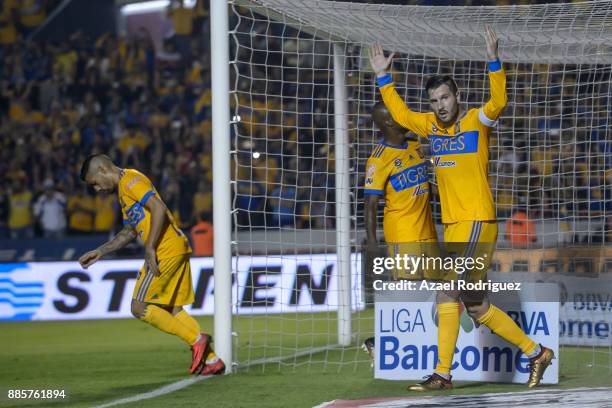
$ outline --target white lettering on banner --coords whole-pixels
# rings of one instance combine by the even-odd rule
[[[560,291],[559,328],[559,343],[565,345],[574,345],[612,347],[612,275],[603,273],[596,276],[569,276],[565,274],[556,273],[512,272],[512,281],[533,282],[544,282],[557,285]],[[588,252],[584,254],[577,252],[575,257],[588,256]],[[508,276],[509,274],[501,273],[498,277]]]
[[[564,282],[569,293],[565,302],[561,307],[560,332],[561,343],[572,345],[612,346],[612,294],[610,288],[610,278],[603,280],[573,278],[568,282]]]
[[[612,277],[608,277],[604,274],[596,277],[581,277],[550,274],[542,274],[547,281],[558,284],[563,295],[561,299],[559,331],[560,329],[560,343],[568,345],[579,345],[608,347],[612,346]]]
[[[573,297],[573,306],[574,310],[599,311],[605,311],[607,312],[612,311],[612,294],[608,293],[576,293]]]
[[[377,301],[375,307],[375,378],[393,380],[417,380],[433,372],[438,358],[437,337],[437,312],[434,302],[415,302]],[[525,383],[528,378],[528,360],[521,351],[497,336],[489,329],[474,322],[461,307],[460,330],[453,361],[452,370],[453,379],[458,380]],[[553,349],[558,356],[559,346],[559,315],[558,302],[528,302],[522,301],[519,308],[507,310],[509,316],[535,341]],[[558,364],[554,364],[547,369],[542,383],[554,384],[558,383]]]
[[[84,271],[77,262],[61,262],[0,264],[0,320],[43,320],[113,318],[131,317],[130,302],[138,273],[143,264],[143,260],[123,260],[119,261],[101,261]],[[253,257],[241,257],[232,264],[237,266],[232,284],[234,312],[242,314],[333,311],[337,309],[337,263],[335,254]],[[188,309],[195,315],[212,315],[214,311],[214,282],[212,258],[192,258],[191,264],[195,301]],[[351,260],[352,288],[352,308],[360,311],[364,306],[361,290],[361,256],[353,253]]]

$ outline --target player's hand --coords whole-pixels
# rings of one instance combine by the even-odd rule
[[[485,30],[485,38],[487,51],[487,55],[488,61],[493,61],[498,59],[498,39],[496,33],[490,25],[486,25]]]
[[[92,265],[96,262],[101,258],[103,254],[102,253],[99,249],[96,249],[83,254],[79,259],[80,266],[86,269],[87,268]]]
[[[371,45],[369,52],[369,56],[370,62],[372,69],[378,78],[388,73],[395,53],[393,52],[387,57],[385,57],[383,48],[377,41]]]
[[[160,272],[155,251],[155,249],[151,247],[146,247],[145,250],[145,265],[149,272],[153,273],[153,275],[157,277],[160,276]]]

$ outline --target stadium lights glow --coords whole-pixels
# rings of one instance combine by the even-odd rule
[[[120,12],[124,15],[128,15],[148,13],[157,11],[161,11],[168,7],[171,2],[168,0],[155,0],[153,1],[147,1],[129,4],[122,7]],[[185,0],[184,5],[190,8],[195,6],[196,0]]]

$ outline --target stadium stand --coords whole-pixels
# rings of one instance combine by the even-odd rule
[[[57,197],[63,196],[67,235],[109,233],[120,222],[114,198],[93,197],[78,181],[78,170],[87,154],[105,152],[124,167],[135,167],[149,174],[182,227],[192,228],[201,214],[212,214],[211,115],[208,2],[200,0],[193,10],[176,8],[168,13],[176,34],[157,49],[146,28],[127,38],[110,33],[94,39],[78,32],[60,43],[30,42],[23,39],[31,27],[10,0],[2,2],[0,104],[0,238],[28,238],[46,234],[35,206],[47,189]],[[252,78],[258,76],[257,70],[275,70],[285,81],[255,81],[250,85],[249,98],[240,100],[242,120],[236,130],[250,139],[237,149],[266,152],[257,157],[240,154],[233,168],[238,181],[236,199],[238,229],[279,228],[333,228],[334,202],[333,147],[326,132],[330,98],[313,98],[301,115],[284,115],[280,107],[297,100],[280,100],[278,92],[265,88],[283,86],[282,95],[296,94],[292,80],[299,70],[274,68],[282,64],[261,58],[295,58],[293,66],[318,64],[296,56],[295,44],[279,38],[278,49],[286,50],[283,56],[257,52],[261,47],[254,44],[251,59]],[[581,117],[577,99],[564,98],[561,89],[570,96],[581,72],[569,72],[559,79],[563,85],[549,95],[535,88],[531,100],[516,100],[515,128],[525,129],[514,133],[514,140],[499,140],[492,146],[491,157],[498,168],[490,181],[496,195],[499,219],[507,219],[519,205],[532,221],[563,218],[570,222],[595,217],[612,208],[612,144],[605,136],[606,112],[597,117]],[[319,70],[313,75],[310,93],[329,92],[329,70]],[[541,67],[508,64],[507,71],[515,73],[513,81],[528,80],[528,73]],[[548,112],[533,112],[539,101],[550,97],[559,99],[559,110]],[[527,133],[535,128],[547,143],[529,147]],[[362,177],[367,151],[360,151],[354,178]],[[606,87],[600,85],[598,106],[604,107],[610,102]],[[565,144],[564,129],[579,136],[575,144]],[[535,127],[528,125],[529,116],[545,116]],[[371,134],[353,132],[352,138],[370,141]],[[588,134],[579,130],[587,122],[594,131]],[[16,30],[15,38],[6,39],[10,26]],[[472,83],[471,89],[487,89],[483,84]],[[591,237],[580,236],[575,242],[589,242]],[[473,1],[474,6],[501,2]],[[461,67],[453,67],[456,76],[462,78]],[[255,23],[251,32],[267,29]],[[420,94],[408,95],[408,101],[420,99]],[[602,230],[594,239],[600,239],[607,231]],[[467,99],[478,100],[479,95],[469,95]],[[45,3],[54,8],[58,1]]]

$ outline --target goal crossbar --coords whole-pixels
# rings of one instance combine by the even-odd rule
[[[587,2],[538,5],[491,6],[475,7],[454,7],[362,4],[315,0],[237,0],[235,4],[250,7],[254,12],[264,14],[267,18],[279,21],[317,37],[337,41],[344,41],[359,44],[368,44],[375,41],[380,42],[384,48],[402,53],[449,59],[482,60],[484,56],[482,48],[484,24],[492,24],[501,40],[500,55],[503,61],[521,63],[612,64],[612,14],[609,0]],[[482,22],[482,26],[474,25],[474,21]]]

